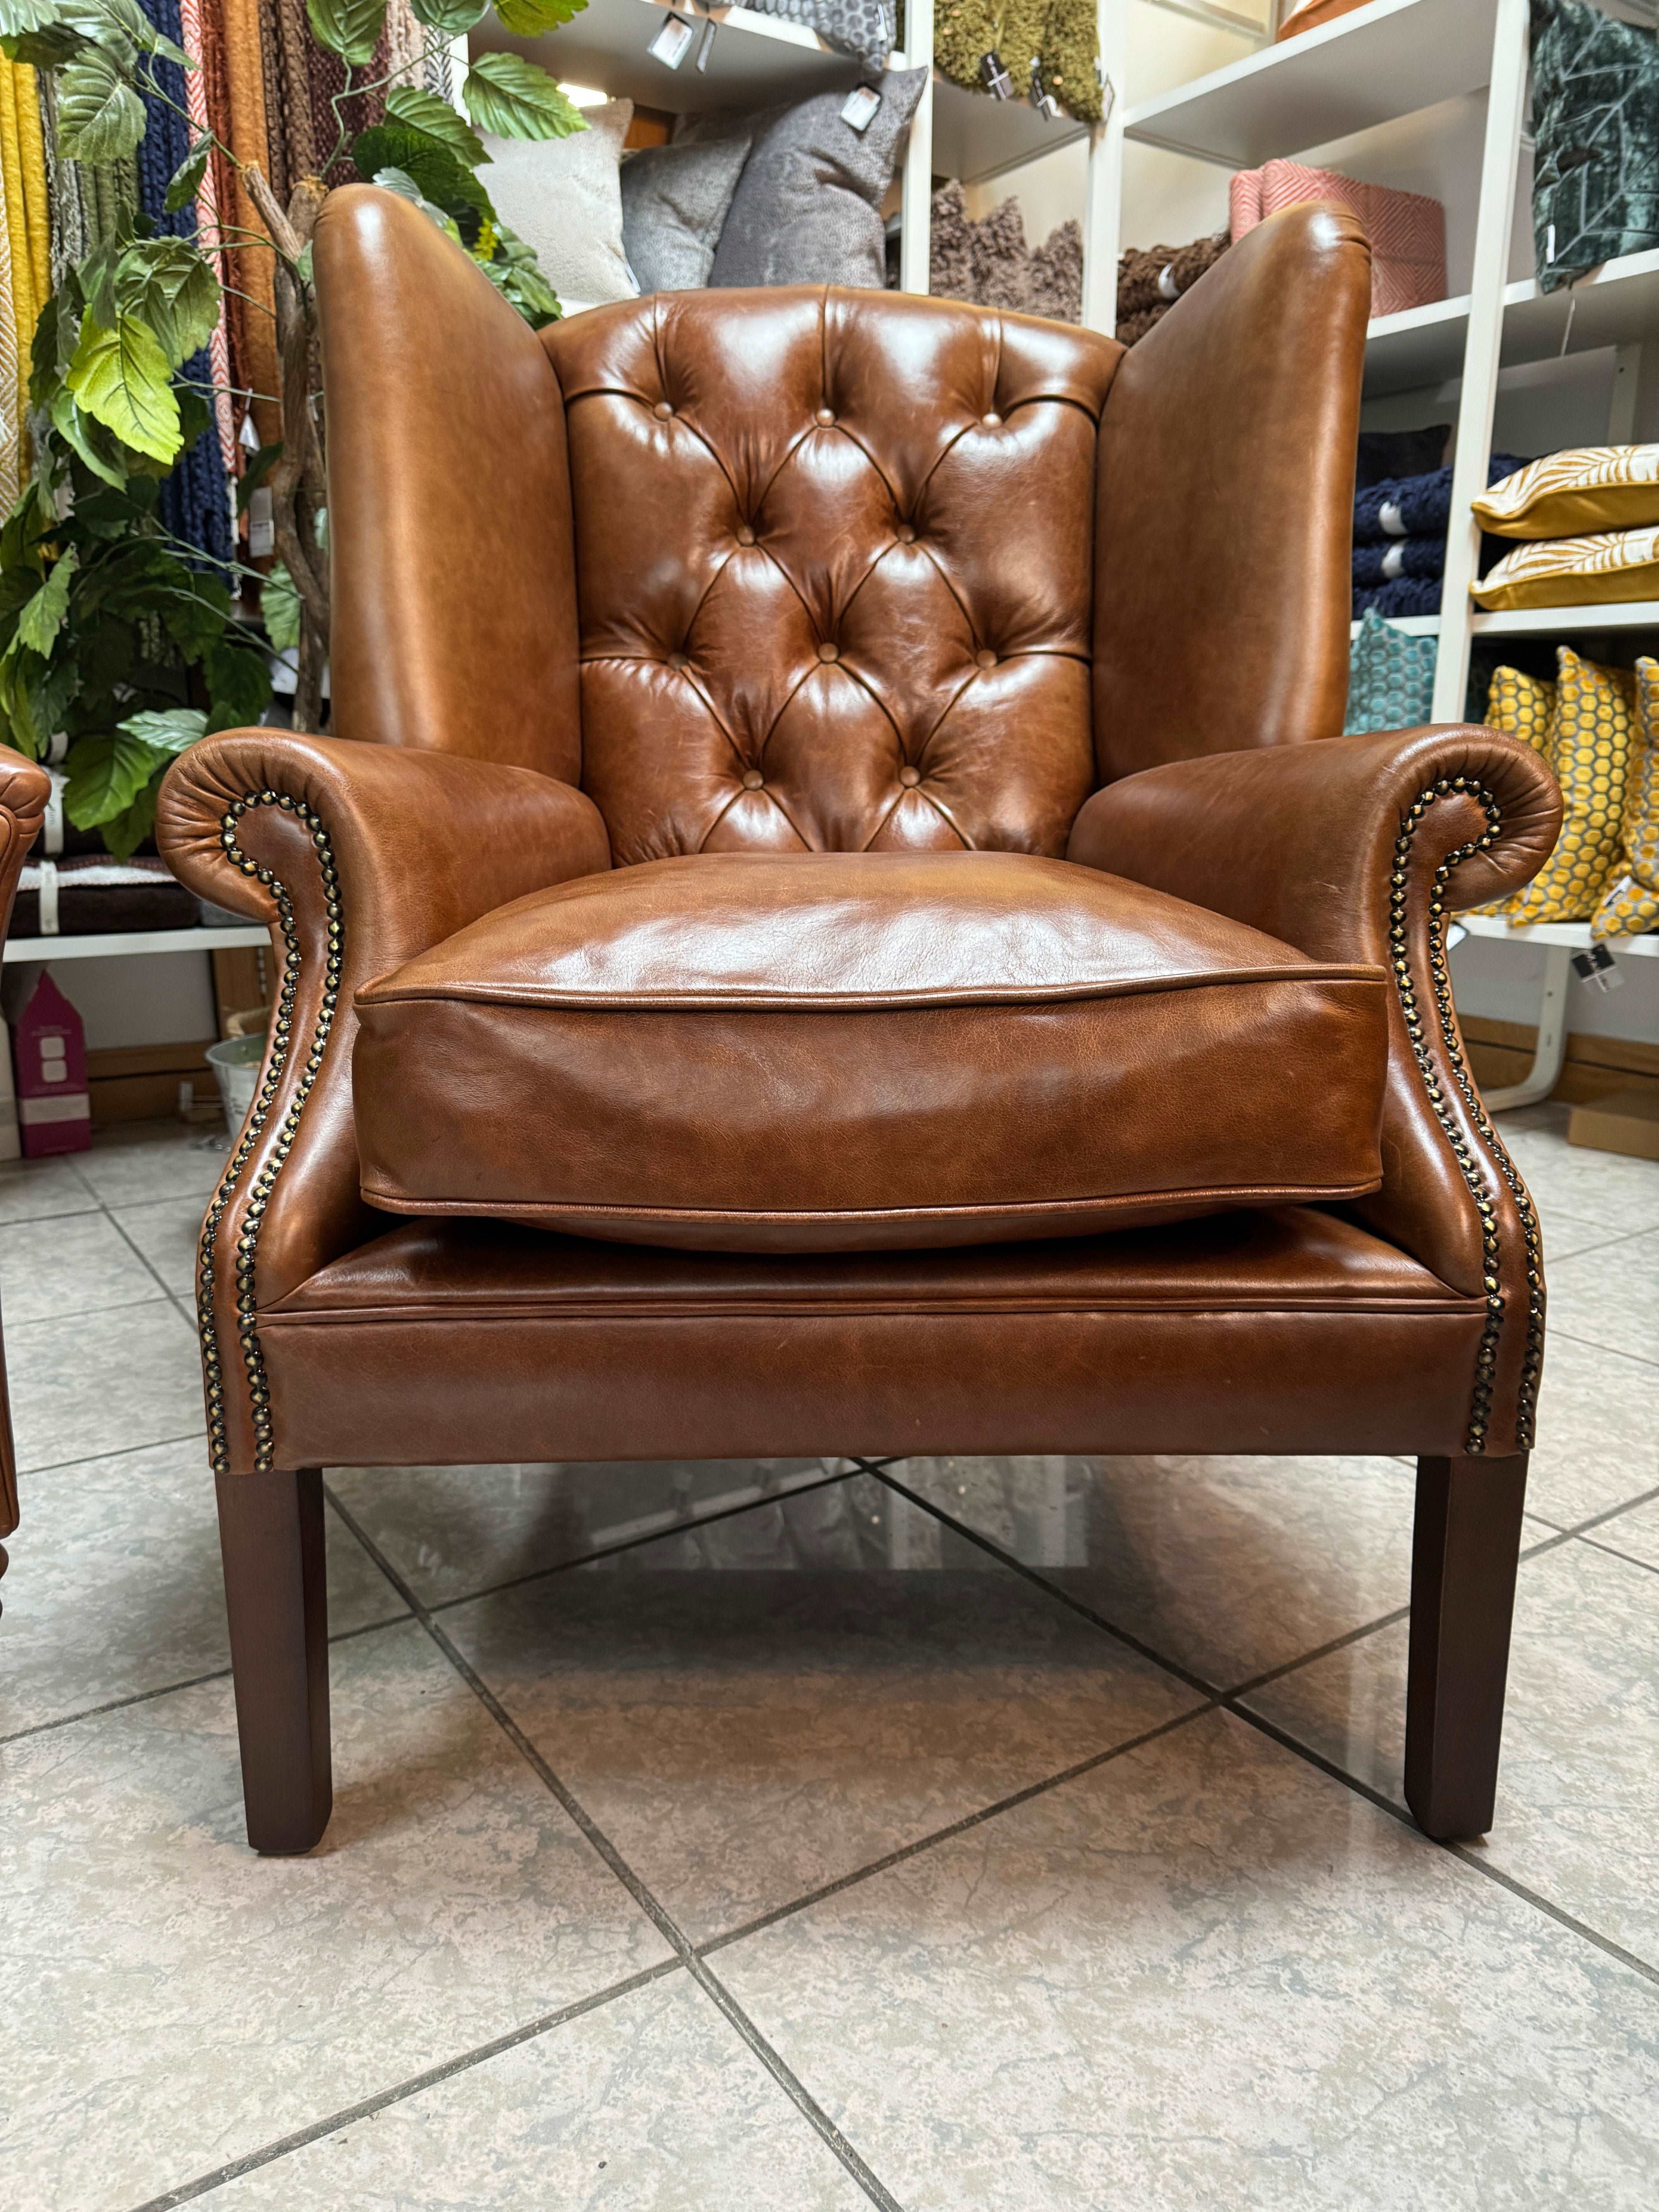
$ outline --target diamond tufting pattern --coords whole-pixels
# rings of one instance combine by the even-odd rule
[[[719,851],[1000,849],[1057,855],[1094,781],[1090,699],[1095,450],[1099,416],[1121,349],[1098,336],[943,301],[799,287],[794,289],[661,295],[588,313],[543,333],[566,400],[579,583],[584,786],[604,814],[618,863]]]

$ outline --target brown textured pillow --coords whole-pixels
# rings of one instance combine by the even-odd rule
[[[1081,320],[1082,249],[1080,227],[1073,221],[1058,227],[1035,252],[1028,246],[1019,204],[1012,197],[977,222],[968,215],[963,186],[955,180],[935,194],[931,209],[930,289],[933,295],[1074,324]]]

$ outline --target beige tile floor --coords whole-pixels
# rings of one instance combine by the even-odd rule
[[[867,2205],[1036,2212],[1654,2207],[1659,2186],[1659,1168],[1570,1149],[1550,1108],[1511,1120],[1552,1249],[1552,1337],[1522,1564],[1498,1820],[1485,1844],[1451,1850],[1425,1843],[1399,1810],[1412,1471],[1398,1461],[1055,1459],[330,1471],[328,1527],[337,1809],[324,1847],[304,1861],[258,1861],[242,1842],[232,1704],[189,1302],[191,1239],[222,1146],[167,1128],[130,1133],[78,1162],[0,1170],[0,1273],[24,1491],[0,1632],[0,2200],[25,2212],[131,2212],[203,2202],[234,2212],[541,2212],[541,2207],[804,2212]]]

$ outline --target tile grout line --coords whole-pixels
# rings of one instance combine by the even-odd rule
[[[168,2212],[362,2119],[368,2118],[591,2012],[683,1969],[678,1960],[669,1960],[544,2015],[308,2125],[143,2203],[133,2212]]]
[[[336,1510],[399,1592],[417,1621],[497,1726],[656,1929],[703,1993],[726,2019],[866,2195],[883,2212],[904,2210],[698,1954],[684,1932],[554,1770],[438,1622],[332,1493],[326,1492]]]
[[[1577,1335],[1558,1323],[1548,1325],[1548,1334],[1576,1344],[1581,1347],[1607,1353],[1649,1367],[1659,1366],[1659,1360],[1620,1346],[1604,1344],[1596,1340]]]
[[[1212,1704],[1372,1803],[1421,1842],[1459,1859],[1651,1983],[1659,1985],[1659,1967],[1653,1966],[1474,1854],[1467,1844],[1427,1838],[1407,1809],[1237,1701],[1243,1691],[1212,1692]],[[979,1533],[930,1504],[888,1473],[882,1480],[985,1551],[1032,1580],[1039,1579],[1035,1571]],[[1179,1672],[1171,1662],[1147,1650],[1068,1594],[1045,1583],[1051,1594],[1170,1672]],[[1576,1539],[1576,1531],[1565,1531],[1522,1555],[1528,1559]]]

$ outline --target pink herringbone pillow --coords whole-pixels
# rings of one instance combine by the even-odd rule
[[[1230,196],[1231,232],[1235,241],[1266,217],[1312,199],[1332,204],[1352,212],[1364,224],[1373,249],[1372,316],[1376,318],[1428,304],[1446,297],[1444,207],[1436,199],[1277,159],[1260,169],[1240,172],[1232,178]]]

